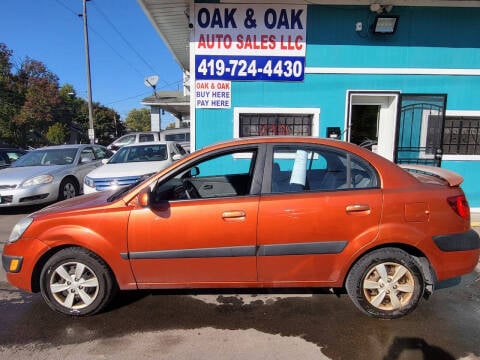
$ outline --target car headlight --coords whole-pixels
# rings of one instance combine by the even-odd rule
[[[25,217],[16,224],[11,232],[8,242],[12,243],[18,240],[23,234],[31,224],[33,222],[33,218],[31,217]]]
[[[88,176],[84,178],[84,184],[88,186],[89,187],[93,187],[91,188],[95,187],[95,185],[94,180],[90,178]]]
[[[52,175],[44,174],[46,175],[42,175],[34,177],[23,182],[22,187],[29,187],[37,185],[51,183],[53,180],[54,179]]]

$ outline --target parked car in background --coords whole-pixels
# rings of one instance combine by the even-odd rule
[[[107,146],[108,149],[112,151],[118,151],[122,147],[129,144],[148,142],[156,141],[160,141],[160,132],[133,132],[135,133],[130,133],[122,136],[117,139]]]
[[[190,128],[173,128],[175,129],[170,129],[162,130],[160,133],[160,139],[163,141],[172,141],[180,143],[184,149],[188,152],[190,152]]]
[[[167,141],[161,142],[152,142],[127,145],[121,148],[102,166],[97,168],[88,174],[84,180],[84,190],[85,194],[91,193],[97,191],[110,190],[140,182],[185,156],[186,152],[179,143]]]
[[[81,194],[83,189],[83,182],[85,175],[98,166],[102,165],[102,160],[111,156],[112,152],[99,145],[83,144],[85,145],[69,145],[49,146],[30,151],[13,163],[10,167],[0,170],[0,207],[22,206],[46,203],[67,199]]]
[[[95,193],[52,205],[22,219],[14,228],[4,248],[2,258],[8,281],[15,286],[31,292],[41,292],[46,303],[57,312],[77,316],[94,314],[106,307],[117,289],[126,290],[162,288],[225,288],[308,287],[345,288],[353,303],[364,313],[379,318],[397,318],[411,312],[424,296],[432,294],[436,282],[470,273],[478,263],[480,252],[480,236],[471,228],[468,202],[460,186],[463,177],[446,169],[408,164],[403,168],[368,150],[343,141],[306,137],[258,137],[220,143],[194,152],[135,187]]]
[[[24,150],[16,148],[0,148],[0,169],[2,169],[8,167],[22,156],[28,152]]]

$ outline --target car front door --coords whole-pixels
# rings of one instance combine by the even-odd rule
[[[129,259],[139,287],[143,288],[163,286],[169,287],[194,285],[210,287],[220,283],[246,284],[256,281],[256,232],[259,195],[252,192],[257,152],[257,148],[249,148],[229,152],[191,164],[185,165],[171,173],[154,185],[150,195],[151,205],[146,208],[133,210],[129,219],[128,237]]]
[[[85,177],[88,173],[92,171],[96,168],[102,165],[101,159],[97,159],[95,155],[93,147],[86,147],[81,150],[79,157],[77,165],[74,170],[76,176],[79,181],[79,183],[83,185],[83,181]]]
[[[272,149],[270,189],[263,192],[259,206],[258,237],[258,275],[259,281],[282,283],[286,286],[296,286],[296,282],[322,282],[323,286],[337,278],[339,266],[348,254],[347,246],[353,242],[364,243],[372,240],[377,236],[382,207],[382,197],[377,173],[371,166],[352,154],[326,147],[306,147],[302,145],[276,146]]]

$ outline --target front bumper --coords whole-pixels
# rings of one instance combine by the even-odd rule
[[[10,273],[16,273],[20,272],[22,267],[23,261],[23,257],[21,256],[10,256],[2,254],[2,264],[5,271],[5,272]]]
[[[44,184],[46,185],[35,186],[28,188],[4,189],[0,190],[0,207],[22,206],[40,204],[51,202],[57,200],[58,194],[58,185],[54,184]]]
[[[32,290],[32,281],[34,282],[33,276],[35,271],[35,267],[41,257],[48,252],[49,248],[46,244],[36,239],[20,239],[13,243],[6,243],[4,246],[2,256],[2,264],[6,274],[7,281],[13,286],[31,292]]]

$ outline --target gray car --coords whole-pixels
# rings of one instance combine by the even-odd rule
[[[0,207],[21,206],[48,203],[73,197],[83,193],[83,182],[85,175],[97,167],[102,165],[102,159],[110,157],[113,153],[101,145],[81,144],[75,145],[65,145],[44,147],[29,152],[7,168],[0,170]]]

